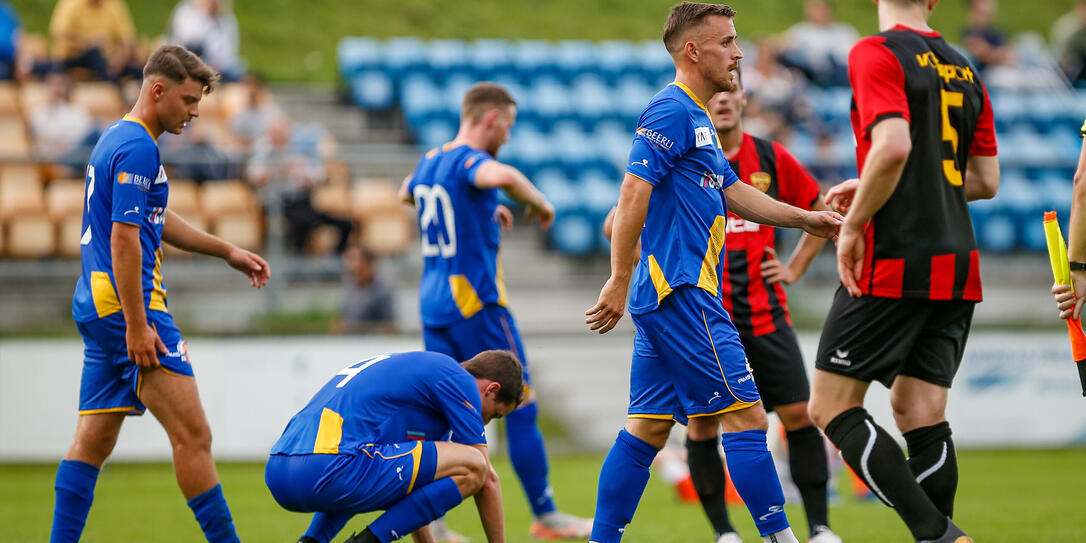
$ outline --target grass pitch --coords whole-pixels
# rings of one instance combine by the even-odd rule
[[[955,519],[980,543],[1041,541],[1070,543],[1086,541],[1086,517],[1082,508],[1082,490],[1086,485],[1086,449],[1044,451],[964,451],[959,453],[961,477]],[[111,464],[101,473],[83,542],[202,542],[201,534],[175,484],[171,466],[164,464]],[[263,484],[263,464],[220,463],[220,475],[242,540],[250,542],[294,542],[308,524],[309,516],[285,512],[275,504]],[[0,464],[0,524],[5,542],[46,542],[52,515],[55,465],[31,464]],[[623,542],[709,543],[712,535],[698,505],[679,504],[671,488],[655,476],[650,481],[635,518]],[[843,482],[841,496],[831,507],[831,524],[847,543],[911,542],[911,538],[894,512],[877,502],[855,500]],[[602,456],[571,456],[552,459],[551,472],[559,507],[572,513],[591,516]],[[503,482],[509,542],[530,541],[528,508],[505,457],[494,460]],[[472,502],[454,509],[448,516],[450,525],[478,542],[485,542]],[[748,514],[742,507],[730,507],[731,518],[746,542],[760,541]],[[789,505],[788,514],[802,542],[807,532],[801,506]],[[339,539],[364,526],[375,515],[362,515],[351,521]]]

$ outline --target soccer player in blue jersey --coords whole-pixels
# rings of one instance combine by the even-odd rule
[[[211,91],[218,75],[193,54],[179,46],[161,46],[147,60],[139,98],[130,113],[107,128],[92,151],[87,172],[82,231],[82,271],[73,298],[73,317],[86,344],[75,438],[58,469],[51,542],[73,542],[79,540],[89,511],[100,467],[112,451],[126,415],[140,415],[149,407],[170,438],[178,484],[209,542],[238,542],[210,451],[211,433],[199,399],[186,346],[168,311],[162,273],[163,241],[183,249],[218,257],[248,276],[252,287],[262,287],[270,277],[270,267],[261,257],[196,229],[167,209],[168,184],[155,139],[164,132],[179,134],[198,113],[200,98]]]
[[[386,543],[413,534],[415,541],[433,542],[428,523],[473,495],[489,542],[504,542],[503,511],[499,479],[489,463],[484,427],[491,419],[503,417],[516,408],[523,395],[522,367],[512,352],[485,351],[460,364],[443,353],[413,352],[381,355],[359,360],[337,373],[290,422],[272,450],[266,469],[266,483],[277,502],[289,511],[317,513],[299,543],[328,543],[357,512],[386,511],[362,532],[348,539],[348,543]]]
[[[685,2],[674,7],[664,27],[663,40],[676,65],[676,81],[657,94],[641,116],[622,187],[613,226],[612,273],[595,305],[586,312],[589,328],[605,333],[613,328],[625,312],[627,292],[636,329],[628,420],[601,468],[595,518],[590,542],[617,543],[631,520],[647,481],[651,462],[664,445],[674,422],[694,417],[717,417],[724,431],[722,439],[733,480],[765,542],[796,543],[784,511],[784,496],[766,444],[767,419],[737,331],[724,309],[719,291],[727,212],[729,208],[742,218],[768,225],[801,228],[821,238],[836,235],[842,217],[830,211],[806,211],[778,201],[736,178],[726,159],[705,103],[717,92],[734,89],[733,73],[743,55],[736,44],[735,11],[726,6]]]
[[[425,350],[443,353],[461,361],[490,348],[512,350],[527,369],[525,352],[513,317],[508,309],[499,253],[500,236],[498,189],[526,207],[529,221],[536,216],[543,228],[549,227],[554,218],[554,207],[519,170],[493,159],[507,139],[516,115],[515,101],[503,87],[492,83],[478,83],[468,90],[463,101],[460,130],[454,140],[426,153],[411,176],[406,178],[401,189],[402,199],[417,206],[424,268],[419,291]],[[548,465],[542,436],[536,421],[538,412],[526,368],[524,381],[529,385],[524,404],[505,419],[510,456],[535,518],[530,532],[537,539],[587,538],[590,522],[557,511],[548,479]]]

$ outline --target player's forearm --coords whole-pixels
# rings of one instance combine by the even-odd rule
[[[1083,208],[1086,204],[1086,140],[1084,140],[1077,168],[1074,177],[1074,181],[1070,215],[1068,249],[1068,255],[1070,260],[1079,262],[1086,261],[1086,209]]]
[[[964,189],[967,201],[993,198],[997,193],[1000,181],[1000,170],[997,156],[985,156],[969,155],[967,163],[967,168],[964,180]]]
[[[501,491],[497,476],[491,467],[491,473],[483,487],[474,497],[479,514],[482,526],[488,542],[493,543],[505,543],[505,536],[503,510]]]
[[[163,240],[178,248],[191,252],[199,253],[224,259],[234,246],[217,237],[197,229],[188,224],[184,219],[172,211],[168,210],[163,230]]]
[[[611,245],[611,264],[612,276],[628,282],[631,277],[634,264],[639,257],[638,244],[647,213],[653,185],[628,174],[621,187],[619,202],[613,219]]]
[[[795,228],[801,228],[806,211],[779,201],[751,186],[741,182],[735,182],[724,191],[729,210],[735,213],[744,219],[758,223],[773,226]]]
[[[147,324],[142,285],[142,257],[139,227],[122,223],[113,223],[111,235],[111,252],[113,267],[113,274],[123,315],[128,327],[143,326]]]
[[[546,201],[545,197],[524,174],[515,168],[509,167],[510,182],[502,188],[508,196],[515,201],[523,205],[538,207],[543,207]]]

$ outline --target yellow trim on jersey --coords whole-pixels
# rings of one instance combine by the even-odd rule
[[[497,254],[496,275],[495,279],[498,296],[497,304],[504,307],[507,307],[507,289],[504,280],[504,269],[500,249]]]
[[[342,435],[343,417],[334,411],[327,408],[323,408],[318,429],[313,449],[313,454],[338,454]]]
[[[142,120],[129,114],[125,114],[122,119],[126,121],[136,122],[141,125],[152,139],[158,141],[152,134],[149,128],[146,123]]]
[[[152,281],[152,290],[148,309],[166,312],[167,308],[165,301],[166,291],[162,285],[163,279],[161,268],[163,256],[163,250],[161,246],[155,251],[155,264],[152,272],[153,276]]]
[[[128,406],[124,407],[108,408],[101,409],[79,410],[78,415],[87,415],[111,413],[116,413],[120,412],[129,413],[134,413],[143,414],[134,406]]]
[[[92,271],[90,278],[90,286],[93,300],[98,318],[102,318],[121,311],[122,309],[118,296],[108,273],[104,271]]]
[[[461,314],[465,319],[471,317],[483,308],[483,304],[474,288],[466,276],[457,274],[449,276],[449,284],[454,301],[458,308]]]
[[[712,127],[713,124],[712,117],[706,106],[701,101],[686,85],[678,81],[674,81],[670,84],[676,86],[682,90],[704,111],[708,118]],[[717,137],[716,135],[718,147],[722,149],[722,143],[718,135]],[[716,130],[712,130],[713,134],[715,135]]]
[[[716,296],[718,292],[719,279],[717,275],[716,268],[720,261],[720,253],[724,246],[725,238],[726,217],[720,214],[715,219],[710,231],[710,235],[697,286]]]
[[[418,442],[411,452],[413,463],[413,468],[411,477],[407,491],[407,495],[411,493],[415,484],[420,467],[423,449],[422,442]]]
[[[744,402],[737,397],[731,389],[724,372],[715,345],[711,332],[708,326],[704,310],[702,310],[703,321],[707,334],[710,343],[724,383],[730,395],[735,399],[736,403],[747,403],[749,402]],[[727,412],[734,404],[718,412],[720,413]],[[736,409],[741,409],[744,407],[740,407]]]
[[[649,273],[655,289],[658,295],[658,303],[662,302],[663,299],[672,292],[672,288],[668,282],[661,268],[653,255],[649,255],[648,260]]]

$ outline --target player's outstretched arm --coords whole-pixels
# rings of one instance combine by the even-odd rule
[[[489,160],[478,167],[475,176],[474,183],[477,188],[482,189],[500,188],[513,200],[527,207],[526,217],[529,222],[537,216],[542,229],[550,228],[555,216],[555,208],[522,172],[513,167],[494,160]]]
[[[807,211],[776,200],[750,185],[738,181],[725,188],[724,192],[729,209],[741,217],[762,224],[784,227],[799,228],[814,235],[822,237],[831,237],[836,235],[841,222],[840,214],[829,211]]]
[[[964,180],[964,188],[967,201],[993,198],[997,193],[1000,182],[1000,169],[997,156],[968,155],[967,168]]]
[[[217,237],[193,227],[173,211],[167,209],[165,223],[163,229],[163,240],[181,249],[221,258],[231,266],[249,277],[251,285],[258,288],[264,286],[270,278],[270,267],[266,261],[257,254],[238,247]]]
[[[826,242],[826,238],[812,235],[805,232],[793,251],[787,264],[783,264],[778,258],[775,250],[771,247],[765,248],[771,258],[763,262],[761,267],[763,277],[767,283],[779,282],[790,285],[804,275],[814,258],[819,253]],[[830,211],[820,197],[811,208],[816,211]]]
[[[398,195],[401,201],[412,206],[415,204],[413,195],[410,190],[410,184],[413,178],[413,175],[408,175],[402,182],[401,186],[398,192]]]
[[[586,311],[586,322],[592,330],[598,330],[601,335],[614,328],[623,316],[634,264],[638,258],[639,237],[644,224],[653,187],[650,183],[627,173],[624,178],[620,191],[619,202],[612,220],[611,235],[611,275],[601,292],[596,305]]]

